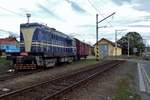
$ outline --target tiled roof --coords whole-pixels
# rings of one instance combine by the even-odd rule
[[[9,38],[0,38],[0,44],[3,44],[14,43],[17,41],[16,38],[12,37],[7,37]]]
[[[107,39],[103,38],[102,39],[97,42],[99,42],[103,41],[103,40],[108,42],[109,43],[113,46],[115,46],[115,43]],[[116,46],[121,48],[122,47],[118,44],[116,44],[118,45]],[[96,44],[97,43],[93,44],[96,45]]]
[[[111,45],[115,46],[115,43],[107,39],[103,38],[98,42],[102,42],[100,41],[104,40],[111,44]]]

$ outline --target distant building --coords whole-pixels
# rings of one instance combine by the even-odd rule
[[[3,52],[8,53],[15,52],[19,52],[20,50],[19,46],[19,42],[17,41],[15,37],[10,37],[6,38],[0,38],[0,51]]]
[[[111,41],[104,38],[102,38],[99,42],[98,40],[98,45],[100,58],[103,58],[109,56],[118,56],[122,55],[122,49],[118,44],[116,52],[115,50],[115,43]],[[97,53],[96,50],[96,43],[94,46],[95,55]]]
[[[143,55],[150,56],[150,47],[145,47],[145,49],[143,53]]]

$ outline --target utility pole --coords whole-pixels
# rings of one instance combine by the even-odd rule
[[[99,53],[98,40],[98,14],[96,14],[96,60],[99,61],[99,55],[100,57]]]
[[[100,59],[100,57],[98,56],[100,56],[98,42],[98,28],[99,30],[98,24],[102,22],[108,18],[114,15],[115,13],[114,11],[113,13],[99,21],[98,16],[98,14],[96,14],[96,60],[99,61]]]
[[[100,57],[98,56],[100,56],[99,52],[98,41],[98,14],[96,14],[96,59],[98,62]]]
[[[127,29],[122,29],[118,30],[115,30],[115,56],[117,56],[117,37],[118,31],[125,31]]]
[[[115,56],[117,56],[117,30],[115,30]]]
[[[130,47],[129,49],[130,45],[129,40],[129,35],[127,36],[128,40],[128,56],[129,58],[129,54],[130,50],[129,51]]]

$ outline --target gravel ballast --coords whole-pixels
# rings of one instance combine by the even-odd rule
[[[93,63],[93,61],[90,63],[84,63],[86,62],[79,64],[78,63],[78,62],[71,64],[66,64],[52,68],[51,68],[47,70],[36,73],[34,73],[32,74],[19,77],[7,80],[2,82],[1,80],[0,85],[0,94],[7,92],[9,92],[13,90],[15,90],[26,87],[26,86],[30,86],[39,82],[45,81],[49,79],[52,79],[56,77],[60,76],[65,73],[68,73],[73,72],[79,70],[83,68],[83,69],[87,67],[87,66],[91,64],[92,65],[97,63],[99,62],[94,61]],[[2,91],[4,88],[5,90],[5,88],[9,90],[10,91]]]
[[[125,77],[129,76],[133,78],[133,79],[130,84],[133,90],[137,93],[138,93],[137,75],[137,64],[132,62],[127,62],[117,67],[112,68],[111,70],[100,75],[92,80],[81,86],[69,93],[60,98],[60,100],[111,100],[115,99],[115,96],[118,95],[116,92],[118,86],[117,85],[118,80],[119,80]]]

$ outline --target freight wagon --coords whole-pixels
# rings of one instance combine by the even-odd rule
[[[78,60],[80,60],[80,58],[84,57],[85,58],[89,55],[89,51],[90,47],[89,45],[83,42],[82,42],[79,40],[75,38],[76,44],[77,53],[76,54]]]
[[[85,57],[89,54],[86,53],[89,52],[88,45],[82,42],[77,39],[74,39],[63,33],[53,28],[48,27],[48,26],[36,23],[28,23],[26,24],[21,24],[20,27],[20,52],[18,53],[12,53],[12,58],[14,67],[16,70],[23,69],[35,69],[39,67],[51,67],[55,65],[56,63],[65,62],[71,62],[77,58],[80,59],[81,57]]]

